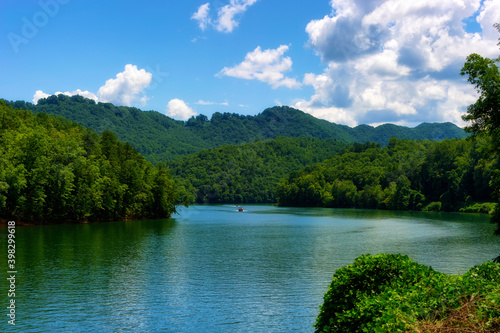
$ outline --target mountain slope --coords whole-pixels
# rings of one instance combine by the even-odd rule
[[[222,145],[238,144],[284,136],[332,139],[347,143],[372,141],[385,146],[391,137],[400,138],[441,140],[445,138],[462,138],[466,136],[464,131],[451,123],[437,124],[422,124],[414,128],[410,128],[388,124],[377,127],[362,125],[353,128],[318,119],[306,113],[286,106],[269,108],[254,117],[228,113],[214,113],[210,120],[202,114],[185,122],[174,120],[156,111],[144,111],[131,107],[118,107],[108,103],[98,103],[80,96],[69,96],[59,95],[39,100],[37,105],[20,101],[8,103],[17,108],[27,109],[37,113],[41,112],[62,116],[99,132],[110,130],[114,132],[120,140],[127,141],[150,161],[155,162],[170,160],[205,149],[218,147]]]
[[[123,219],[152,218],[167,218],[174,212],[178,194],[177,189],[165,167],[161,165],[155,166],[143,158],[130,144],[120,142],[111,131],[105,131],[100,135],[69,120],[41,113],[35,115],[28,111],[15,109],[0,100],[0,220],[14,220],[38,224],[71,221],[119,220]]]
[[[384,148],[371,143],[365,144],[355,144],[350,148],[317,164],[311,164],[281,180],[276,190],[278,204],[284,206],[320,206],[338,208],[354,208],[405,210],[430,210],[457,211],[470,205],[475,201],[480,202],[491,201],[493,194],[489,186],[494,167],[483,153],[487,145],[486,140],[463,140],[423,141],[391,139],[390,144]]]
[[[275,190],[280,180],[291,172],[300,170],[310,164],[318,162],[335,155],[350,146],[333,139],[327,139],[280,137],[279,138],[237,145],[230,145],[201,151],[178,159],[168,164],[170,172],[178,183],[183,185],[192,195],[191,199],[198,203],[272,203],[276,202]]]

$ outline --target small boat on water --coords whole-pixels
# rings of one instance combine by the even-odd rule
[[[239,212],[243,212],[243,208],[241,207],[239,207],[238,210]]]

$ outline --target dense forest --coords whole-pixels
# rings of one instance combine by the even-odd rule
[[[174,212],[178,195],[175,185],[166,168],[160,165],[155,167],[142,156],[129,144],[118,141],[111,131],[103,131],[100,135],[75,123],[60,117],[56,117],[41,113],[34,115],[30,111],[15,109],[0,100],[0,218],[5,219],[15,219],[20,222],[35,223],[74,221],[111,220],[151,217],[158,218],[168,217]]]
[[[155,199],[149,188],[134,183],[142,176],[149,185],[153,180],[155,172],[163,173],[168,181],[169,200],[202,203],[276,203],[286,205],[453,211],[458,209],[489,212],[492,204],[474,204],[478,202],[491,201],[490,182],[492,167],[483,156],[481,143],[462,139],[448,140],[447,137],[466,137],[465,132],[453,124],[422,124],[413,129],[387,124],[375,128],[365,125],[354,128],[333,124],[288,107],[274,107],[254,116],[215,113],[210,120],[202,115],[190,119],[186,122],[176,121],[154,111],[144,111],[128,107],[118,107],[108,103],[98,103],[80,96],[58,95],[39,100],[37,105],[19,101],[2,104],[7,111],[7,104],[21,108],[28,108],[34,111],[38,131],[45,126],[42,119],[56,119],[44,113],[56,114],[72,119],[101,133],[101,135],[58,117],[58,122],[86,134],[72,138],[75,151],[82,145],[96,144],[96,148],[85,148],[84,159],[97,164],[97,169],[111,173],[91,181],[85,172],[77,168],[80,164],[68,159],[60,169],[70,172],[71,183],[57,183],[65,189],[50,194],[53,184],[43,179],[42,199],[28,200],[41,203],[37,214],[25,211],[24,219],[42,219],[46,216],[54,216],[58,219],[82,219],[143,216],[149,207],[144,198]],[[94,205],[83,213],[60,208],[68,204],[78,207],[78,200]],[[11,192],[5,202],[5,208],[20,213],[15,197]],[[142,152],[149,161],[164,161],[166,166],[152,167],[135,150]],[[49,203],[53,196],[64,196],[64,203]],[[107,142],[116,146],[111,155],[105,153]],[[114,193],[112,199],[107,201],[100,197],[102,193]],[[11,158],[17,153],[5,158],[15,165],[23,163]],[[115,131],[118,138],[127,139],[129,143],[120,143],[114,135]],[[351,142],[366,139],[374,139],[364,144]],[[447,139],[440,143],[423,139]],[[103,190],[93,191],[91,186],[101,186]],[[106,163],[111,163],[113,167],[106,170]],[[29,189],[28,196],[38,195]],[[169,172],[176,184],[170,183]],[[43,148],[57,153],[58,149]],[[140,173],[132,169],[139,165]],[[10,192],[16,186],[9,183]],[[157,211],[151,211],[151,216],[157,216]],[[80,181],[78,177],[83,177],[88,182]],[[109,180],[114,186],[104,185]],[[19,194],[19,200],[27,200]]]
[[[231,145],[203,151],[181,158],[169,163],[170,170],[176,181],[187,189],[190,194],[189,199],[199,203],[276,203],[275,189],[280,179],[287,176],[290,172],[299,170],[309,164],[316,163],[336,154],[350,145],[331,139],[324,140],[303,138],[281,137],[280,138],[239,145]]]
[[[131,107],[115,106],[109,103],[97,103],[93,100],[76,95],[71,97],[62,95],[40,99],[36,105],[22,101],[9,102],[13,107],[29,110],[35,113],[44,113],[61,116],[101,133],[105,130],[111,130],[120,140],[128,142],[152,163],[163,162],[203,150],[226,145],[240,144],[286,136],[325,139],[336,139],[337,141],[349,143],[372,141],[386,146],[390,137],[414,139],[442,140],[446,138],[462,138],[467,135],[462,129],[450,123],[438,124],[423,123],[415,128],[410,128],[388,124],[379,126],[375,128],[367,125],[361,125],[353,128],[318,119],[301,111],[286,106],[270,108],[255,116],[248,116],[231,113],[214,113],[210,119],[202,114],[194,117],[185,122],[174,120],[156,111],[144,111]]]
[[[493,204],[479,202],[492,201],[492,192],[489,185],[494,168],[493,162],[484,156],[488,145],[486,139],[471,140],[467,139],[448,139],[441,142],[429,141],[400,140],[392,138],[386,148],[374,143],[356,144],[338,155],[316,164],[307,166],[300,171],[292,173],[281,181],[276,190],[278,204],[284,206],[312,206],[404,210],[460,211],[490,212],[493,208]]]

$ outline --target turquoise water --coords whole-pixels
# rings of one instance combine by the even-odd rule
[[[445,273],[459,274],[500,254],[500,238],[493,235],[494,226],[489,224],[487,215],[457,214],[290,208],[280,208],[269,206],[245,206],[245,212],[238,212],[236,206],[222,205],[185,207],[173,219],[83,224],[16,227],[16,328],[8,324],[8,282],[3,283],[3,312],[0,331],[13,332],[310,332],[335,269],[350,263],[358,256],[365,253],[404,253],[417,261]],[[0,243],[5,255],[0,257],[2,279],[6,281],[7,230],[3,228]]]

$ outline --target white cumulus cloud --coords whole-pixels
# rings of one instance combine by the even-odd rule
[[[236,19],[237,16],[245,12],[249,6],[253,5],[257,0],[231,0],[229,4],[219,9],[218,14],[218,19],[216,25],[216,29],[222,32],[232,32],[234,28],[238,26],[239,23]]]
[[[379,123],[388,122],[415,125],[424,121],[451,121],[459,125],[464,125],[460,116],[477,97],[473,88],[459,74],[467,56],[473,52],[492,58],[498,56],[497,40],[499,36],[493,24],[500,21],[500,1],[494,0],[421,0],[417,1],[397,0],[331,0],[332,10],[330,14],[309,23],[306,28],[309,38],[308,44],[321,58],[325,65],[323,73],[309,73],[304,76],[303,84],[314,87],[314,94],[308,99],[298,100],[294,106],[316,116],[350,125],[364,123]],[[466,32],[464,22],[476,16],[483,30],[480,34]]]
[[[167,116],[180,120],[187,120],[193,116],[196,116],[197,114],[194,110],[189,107],[183,100],[177,99],[173,99],[168,102],[165,112]]]
[[[483,36],[488,39],[494,39],[498,38],[498,31],[492,26],[492,22],[495,23],[500,23],[500,2],[497,0],[485,0],[482,6],[479,14],[476,21],[480,24],[483,31]]]
[[[141,98],[140,94],[150,85],[152,78],[152,74],[143,69],[138,69],[136,65],[127,64],[123,72],[117,74],[116,78],[107,80],[104,86],[99,88],[97,95],[102,102],[110,102],[114,104],[129,106],[134,102]]]
[[[50,96],[50,94],[45,93],[41,90],[37,90],[34,95],[32,100],[34,104],[37,104],[39,99],[46,98]]]
[[[290,48],[286,45],[282,45],[275,49],[269,49],[262,51],[259,45],[254,51],[248,53],[245,57],[244,61],[237,65],[232,67],[224,67],[216,76],[227,76],[250,80],[255,79],[269,84],[274,88],[282,87],[293,88],[297,88],[302,85],[295,79],[284,76],[284,72],[290,71],[292,67],[292,60],[288,57],[284,57],[284,53]]]
[[[53,94],[57,96],[58,95],[62,94],[68,96],[72,96],[79,95],[86,98],[91,99],[92,99],[97,102],[98,101],[98,97],[93,93],[92,93],[87,90],[83,91],[79,89],[76,90],[71,92],[68,91],[64,92],[58,91]],[[37,104],[39,99],[44,98],[51,96],[50,94],[45,93],[41,90],[37,90],[34,95],[33,98],[33,104]]]
[[[211,20],[209,16],[210,4],[211,3],[205,3],[198,8],[198,11],[193,14],[191,18],[197,21],[200,28],[200,29],[204,30],[211,24]]]
[[[221,32],[230,33],[239,25],[239,21],[243,13],[247,11],[248,7],[254,4],[258,0],[230,0],[229,4],[220,7],[217,11],[217,16],[213,18],[210,15],[210,3],[206,3],[200,6],[197,11],[193,14],[191,18],[197,21],[200,29],[204,30],[210,26]]]
[[[141,105],[145,105],[149,97],[143,95],[143,91],[150,85],[152,78],[152,74],[143,69],[138,69],[136,65],[127,64],[125,67],[123,72],[117,74],[116,78],[107,80],[103,86],[101,86],[96,95],[88,90],[82,91],[80,88],[70,92],[69,91],[63,92],[58,91],[52,94],[55,95],[63,94],[69,96],[79,95],[93,100],[97,102],[109,102],[118,105],[130,106],[134,103],[138,101]],[[45,98],[51,95],[46,93],[41,90],[37,90],[33,97],[33,103],[37,103],[40,98]]]

